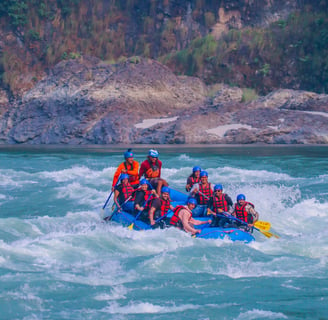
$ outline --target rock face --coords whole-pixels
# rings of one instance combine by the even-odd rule
[[[48,75],[18,101],[10,103],[3,93],[0,100],[0,142],[6,144],[128,144],[137,143],[168,144],[199,143],[242,144],[257,143],[278,144],[328,144],[328,96],[308,92],[288,90],[279,90],[249,103],[242,103],[243,93],[241,89],[221,85],[213,96],[208,96],[209,90],[200,79],[175,76],[168,68],[153,60],[132,58],[118,65],[105,65],[95,58],[85,57],[78,60],[62,61]],[[142,121],[152,119],[147,122]]]

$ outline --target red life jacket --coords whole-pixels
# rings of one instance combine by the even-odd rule
[[[190,216],[189,221],[192,215],[192,214],[188,207],[181,205],[179,205],[175,207],[173,215],[170,220],[169,223],[170,224],[177,227],[181,227],[182,223],[180,217],[179,218],[179,213],[182,209],[186,209],[190,212]]]
[[[229,211],[228,210],[228,204],[225,197],[225,194],[221,194],[219,197],[215,196],[213,196],[213,208],[215,213],[219,213],[219,209],[221,209],[225,212]]]
[[[200,182],[200,177],[197,177],[199,178],[193,176],[192,174],[189,178],[190,178],[189,182],[190,180],[190,187],[191,187],[195,184]]]
[[[151,190],[148,190],[144,191],[144,201],[145,207],[144,205],[144,210],[149,210],[151,206],[151,202],[152,198],[151,194]]]
[[[211,189],[211,185],[209,182],[207,187],[203,187],[203,186],[200,182],[199,187],[199,191],[208,197],[208,198],[205,197],[199,193],[199,204],[202,205],[206,205],[210,197],[212,197],[213,193],[213,190]]]
[[[134,189],[130,184],[126,184],[128,185],[122,185],[122,193],[123,197],[121,198],[123,201],[123,202],[129,198],[131,195],[130,201],[134,200],[134,196],[133,195],[135,190]]]
[[[247,214],[249,213],[245,210],[246,205],[248,204],[252,206],[253,208],[255,207],[252,203],[248,202],[245,201],[244,205],[240,206],[239,207],[237,202],[235,205],[235,209],[236,217],[241,220],[247,223],[251,223],[253,222],[253,218],[251,214]]]
[[[167,213],[170,208],[170,200],[168,199],[169,200],[165,200],[161,198],[160,197],[161,203],[161,216],[163,216]]]

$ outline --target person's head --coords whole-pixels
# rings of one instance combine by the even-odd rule
[[[120,179],[122,184],[127,184],[129,180],[129,175],[125,173],[123,173],[122,175],[121,173]]]
[[[148,181],[145,179],[141,179],[140,182],[140,188],[144,191],[148,190]]]
[[[201,168],[198,166],[194,166],[192,170],[193,171],[193,175],[196,177],[199,177],[200,176]]]
[[[244,194],[238,194],[236,199],[239,204],[242,205],[245,203],[246,198]]]
[[[188,197],[187,204],[187,205],[190,210],[193,210],[197,205],[197,200],[195,198],[191,197],[189,199]]]
[[[163,186],[161,190],[161,195],[164,200],[167,200],[169,198],[170,194],[170,190],[167,186]]]
[[[214,191],[215,195],[219,195],[221,194],[223,190],[223,186],[220,184],[216,184],[214,187]]]
[[[207,183],[208,179],[208,172],[206,171],[201,171],[200,174],[200,178],[202,183]]]
[[[148,157],[150,160],[150,161],[154,162],[158,159],[159,155],[158,151],[153,149],[150,149],[148,153]]]
[[[126,161],[127,162],[131,164],[133,163],[134,154],[133,153],[130,149],[125,152],[124,153],[124,157]]]

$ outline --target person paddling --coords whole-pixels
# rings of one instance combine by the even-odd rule
[[[134,159],[134,155],[130,148],[125,152],[124,153],[124,157],[125,161],[120,164],[117,169],[114,175],[113,180],[112,187],[112,191],[114,191],[116,185],[119,179],[120,175],[124,173],[129,175],[129,181],[131,185],[135,188],[138,187],[139,183],[139,173],[138,175],[139,167],[139,163],[135,160]]]
[[[150,149],[148,153],[148,156],[146,160],[141,163],[139,174],[139,178],[140,180],[143,176],[147,179],[148,179],[151,184],[156,190],[157,194],[159,195],[161,194],[161,190],[163,186],[168,186],[168,184],[165,180],[161,178],[161,175],[162,161],[158,159],[159,155],[158,151],[156,150]]]
[[[135,217],[140,211],[148,213],[150,206],[152,198],[157,196],[156,192],[153,188],[151,191],[149,187],[149,183],[146,179],[142,179],[141,181],[140,179],[140,189],[136,191],[136,193],[134,203],[134,209],[135,209],[134,213]]]
[[[161,196],[152,200],[151,206],[149,210],[149,216],[148,214],[150,225],[153,227],[159,226],[162,228],[166,227],[165,226],[166,216],[169,210],[174,210],[174,208],[171,204],[170,194],[170,190],[168,187],[164,186],[161,190]],[[161,223],[156,223],[156,219],[157,220],[162,217],[164,218],[159,222]]]
[[[231,198],[225,193],[223,193],[223,186],[220,184],[216,184],[214,187],[214,193],[212,197],[211,196],[207,204],[208,208],[208,214],[212,214],[213,216],[213,220],[211,226],[225,227],[223,226],[228,223],[229,223],[229,219],[224,216],[222,212],[229,212],[233,206],[233,202]]]
[[[134,203],[133,201],[135,189],[133,188],[129,182],[129,175],[125,173],[122,173],[120,177],[121,183],[115,187],[114,194],[114,201],[117,207],[117,211],[120,212],[123,210],[127,212],[133,212],[134,208]]]
[[[185,189],[186,189],[187,192],[191,192],[190,191],[193,185],[200,182],[200,176],[201,168],[198,166],[194,166],[192,170],[192,174],[188,177]]]
[[[211,223],[211,220],[205,221],[199,221],[192,218],[192,212],[195,208],[197,206],[197,202],[195,198],[193,198],[189,197],[186,205],[179,205],[174,209],[174,213],[169,222],[169,224],[194,235],[195,235],[201,232],[201,230],[197,229],[195,229],[194,225],[200,225],[208,223]]]
[[[200,182],[193,185],[192,189],[190,191],[190,196],[195,196],[199,205],[193,211],[193,216],[197,217],[201,216],[205,216],[207,213],[207,203],[209,199],[213,196],[213,184],[208,182],[208,172],[206,171],[201,171],[200,174]]]
[[[253,227],[255,222],[259,220],[259,215],[255,208],[254,204],[251,203],[246,201],[246,196],[243,194],[239,194],[236,199],[237,201],[231,209],[230,212],[231,215],[244,222],[249,226],[247,227]],[[243,224],[240,222],[236,221],[237,226],[241,226]]]

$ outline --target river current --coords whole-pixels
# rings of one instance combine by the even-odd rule
[[[224,240],[197,239],[175,229],[143,231],[132,231],[114,223],[104,223],[102,219],[102,207],[108,197],[115,168],[122,162],[124,148],[108,149],[103,147],[87,148],[0,148],[0,319],[238,319],[328,319],[328,147],[297,146],[273,147],[174,147],[158,148],[163,165],[162,175],[173,188],[182,191],[193,166],[198,165],[209,172],[209,182],[222,184],[225,192],[235,200],[237,193],[244,193],[249,201],[255,204],[261,220],[271,222],[271,231],[281,238],[268,238],[254,230],[256,241],[249,244]],[[135,159],[141,163],[146,157],[147,149],[135,147]]]

